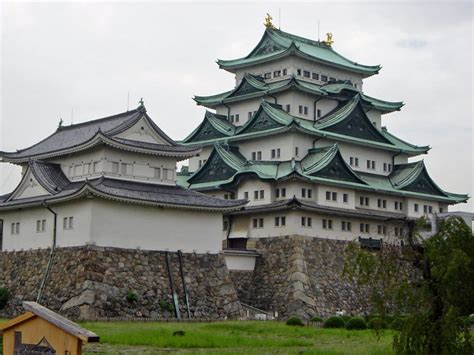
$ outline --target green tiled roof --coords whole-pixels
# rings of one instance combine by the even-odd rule
[[[374,191],[402,196],[425,198],[450,203],[466,202],[468,195],[461,195],[446,192],[438,187],[429,176],[422,160],[416,163],[396,165],[392,173],[388,176],[363,173],[353,171],[344,161],[341,156],[337,144],[326,147],[311,149],[305,157],[300,161],[293,160],[280,162],[274,161],[249,161],[244,158],[235,147],[216,144],[213,151],[205,164],[189,178],[184,186],[198,190],[212,190],[236,184],[242,175],[253,175],[262,180],[279,180],[294,176],[310,181],[337,186],[369,191]],[[222,177],[221,171],[232,172]]]
[[[328,83],[324,85],[320,85],[293,77],[275,82],[265,83],[261,77],[246,73],[240,84],[232,90],[215,95],[207,96],[195,96],[194,100],[200,105],[211,108],[225,104],[258,97],[262,97],[291,89],[294,89],[320,96],[332,97],[340,95],[342,92],[354,95],[359,94],[364,105],[379,110],[383,113],[387,113],[400,110],[404,102],[390,102],[374,98],[361,93],[351,85],[345,82]],[[251,87],[254,90],[242,90],[243,86]]]
[[[204,118],[200,125],[184,139],[184,142],[192,141],[193,140],[208,139],[233,136],[236,132],[236,128],[233,124],[228,121],[226,116],[218,115],[212,112],[206,111]]]
[[[369,76],[378,73],[381,67],[379,65],[371,66],[360,64],[344,57],[323,42],[316,41],[298,36],[276,29],[266,29],[265,33],[255,48],[246,57],[232,60],[218,60],[217,62],[221,68],[228,70],[247,67],[253,65],[278,59],[290,55],[294,55],[341,69]]]
[[[362,105],[360,98],[356,97],[340,106],[330,114],[316,122],[322,122],[317,124],[311,121],[295,117],[282,110],[280,106],[263,101],[257,113],[244,125],[240,127],[236,127],[234,134],[225,137],[205,140],[206,139],[198,139],[192,134],[183,141],[186,144],[212,145],[217,142],[232,142],[286,132],[291,129],[315,136],[324,137],[337,141],[380,148],[386,150],[414,155],[425,153],[429,150],[429,146],[416,146],[402,140],[387,132],[385,128],[381,130],[376,130],[359,105]],[[373,132],[365,138],[358,133],[344,132],[340,129],[331,132],[331,127],[335,127],[338,123],[352,115],[356,109],[359,110],[359,123],[364,120],[365,130]],[[258,120],[258,128],[255,128]],[[266,121],[267,126],[263,125]]]

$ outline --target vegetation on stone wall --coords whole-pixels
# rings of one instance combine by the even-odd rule
[[[6,305],[8,301],[9,297],[9,291],[7,288],[1,287],[0,288],[0,309],[3,309]]]
[[[345,268],[344,272],[347,277],[370,289],[369,299],[373,308],[383,322],[385,314],[392,313],[397,320],[404,316],[403,321],[397,321],[400,333],[394,337],[393,345],[396,352],[402,354],[472,354],[473,350],[470,333],[464,319],[474,312],[474,235],[470,227],[459,218],[450,218],[439,223],[439,232],[431,238],[422,240],[417,233],[417,227],[425,221],[406,222],[407,233],[402,247],[385,245],[381,252],[372,252],[361,249],[355,244],[349,246],[346,251]],[[406,265],[418,272],[413,274]]]

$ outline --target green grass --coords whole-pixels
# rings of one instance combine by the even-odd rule
[[[302,352],[310,354],[388,354],[392,353],[391,344],[393,333],[387,330],[378,342],[372,331],[349,331],[342,329],[323,329],[307,327],[293,327],[277,322],[244,322],[231,321],[211,323],[170,323],[148,322],[95,322],[81,323],[84,327],[100,335],[101,342],[111,346],[110,351],[117,351],[122,346],[144,346],[150,349],[200,350],[231,353],[298,353]],[[173,336],[173,331],[184,330],[185,336]],[[89,344],[85,350],[91,349]]]

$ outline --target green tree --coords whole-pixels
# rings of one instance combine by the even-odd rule
[[[474,235],[470,227],[459,218],[449,218],[439,223],[437,234],[423,241],[416,232],[425,221],[405,221],[407,233],[403,238],[403,246],[384,244],[383,250],[375,253],[361,249],[357,244],[353,243],[346,250],[344,274],[356,282],[366,290],[369,303],[375,312],[382,318],[387,314],[393,314],[397,317],[404,317],[400,331],[394,338],[393,348],[398,354],[472,354],[474,350],[467,325],[463,319],[474,312]]]

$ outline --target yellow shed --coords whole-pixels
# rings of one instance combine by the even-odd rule
[[[34,302],[24,302],[23,306],[27,312],[19,316],[0,326],[0,331],[3,331],[3,351],[4,355],[24,354],[45,354],[78,355],[82,354],[82,344],[85,342],[98,342],[99,338],[96,334],[80,327],[75,323],[44,307]]]

